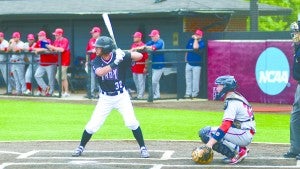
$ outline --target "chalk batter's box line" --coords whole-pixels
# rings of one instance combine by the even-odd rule
[[[105,157],[67,157],[63,156],[51,157],[38,157],[40,156],[31,157],[31,156],[40,152],[43,152],[48,153],[46,152],[53,153],[70,153],[70,154],[74,151],[66,150],[35,150],[19,155],[25,158],[29,158],[33,159],[36,158],[43,159],[50,158],[57,159],[55,158],[66,159],[111,159],[142,159],[140,158],[123,158]],[[172,150],[151,150],[148,152],[156,152],[163,153],[162,157],[160,158],[155,158],[151,157],[148,159],[176,159],[180,160],[181,159],[183,160],[188,159],[192,159],[189,157],[180,157],[178,158],[174,157],[170,157],[176,152]],[[89,151],[85,151],[85,153],[115,153],[120,152],[125,153],[130,152],[128,153],[133,153],[140,152],[137,150],[128,150],[108,151],[103,151],[87,150]],[[263,156],[259,157],[247,157],[247,159],[256,160],[289,160],[289,159],[282,157],[270,157]],[[216,159],[222,159],[222,157],[213,157]]]

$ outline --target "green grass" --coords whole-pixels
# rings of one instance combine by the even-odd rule
[[[0,100],[1,107],[0,112],[0,141],[40,140],[79,140],[85,126],[91,115],[95,105],[54,103],[37,102],[29,101],[5,100]],[[199,140],[198,134],[198,130],[203,127],[208,125],[213,126],[218,126],[222,119],[223,114],[221,108],[219,112],[215,112],[183,110],[176,110],[148,108],[141,108],[135,107],[135,112],[138,119],[140,121],[145,140]],[[264,142],[289,143],[289,114],[267,114],[257,113],[255,117],[257,125],[257,133],[254,139],[255,142]],[[117,111],[113,111],[98,132],[94,134],[93,139],[133,139],[131,131],[125,127],[121,116]]]

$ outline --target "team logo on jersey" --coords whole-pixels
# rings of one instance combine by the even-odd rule
[[[289,83],[288,83],[290,72],[289,64],[286,55],[279,49],[275,47],[269,47],[261,53],[257,61],[255,70],[256,80],[259,87],[263,92],[269,95],[276,95],[282,92],[286,87]]]
[[[106,75],[102,76],[102,80],[117,80],[118,78],[118,69],[112,69],[112,71],[108,72]]]

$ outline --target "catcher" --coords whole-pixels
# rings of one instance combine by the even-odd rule
[[[214,99],[219,100],[224,97],[224,112],[222,124],[218,127],[212,127],[208,126],[203,128],[199,131],[199,137],[201,138],[202,142],[206,144],[204,147],[197,148],[193,151],[192,156],[194,161],[203,164],[208,163],[212,161],[213,155],[209,150],[211,149],[226,156],[223,160],[224,163],[229,164],[236,164],[242,161],[248,154],[249,150],[246,146],[250,144],[255,133],[255,125],[254,114],[251,106],[248,102],[240,93],[236,92],[237,84],[235,77],[228,75],[218,77],[215,81],[216,86],[214,92]],[[203,149],[208,149],[204,151]],[[196,158],[201,157],[203,158]]]

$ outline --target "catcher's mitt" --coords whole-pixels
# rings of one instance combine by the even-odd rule
[[[205,145],[204,146],[198,147],[197,146],[194,150],[193,148],[192,155],[192,160],[197,163],[202,164],[208,164],[212,162],[213,158],[213,152],[212,148],[209,147]]]

